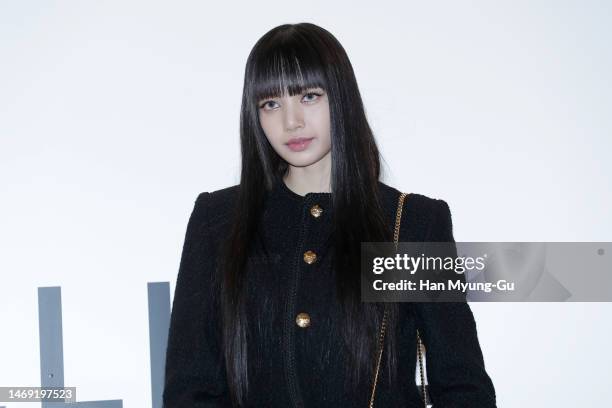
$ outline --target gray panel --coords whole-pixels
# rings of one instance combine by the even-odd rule
[[[61,287],[38,287],[38,302],[40,354],[41,382],[41,387],[64,387],[63,343],[62,332]],[[42,402],[42,408],[49,408],[60,405],[62,403],[54,403]]]
[[[64,387],[63,341],[62,330],[61,287],[38,287],[39,319],[40,355],[41,373],[41,387]],[[100,401],[94,401],[76,402],[68,404],[62,402],[41,402],[42,408],[66,407],[68,405],[72,407],[89,408],[122,408],[122,400],[102,400]]]
[[[148,282],[148,289],[149,334],[150,348],[151,385],[152,401],[152,408],[162,408],[162,398],[164,382],[165,360],[168,333],[170,321],[170,293],[169,282]]]

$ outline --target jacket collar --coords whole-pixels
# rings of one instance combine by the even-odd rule
[[[276,180],[272,189],[272,193],[277,196],[299,203],[310,202],[329,202],[331,199],[332,192],[310,192],[304,195],[300,195],[289,188],[281,178]]]

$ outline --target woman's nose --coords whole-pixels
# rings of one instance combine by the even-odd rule
[[[301,106],[298,102],[292,101],[284,104],[286,108],[284,114],[285,129],[288,131],[291,131],[295,129],[304,127],[304,120],[303,111]]]

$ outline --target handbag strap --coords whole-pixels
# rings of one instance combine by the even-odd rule
[[[384,312],[379,335],[378,342],[379,347],[378,351],[377,360],[369,406],[369,408],[373,408],[375,396],[376,386],[378,381],[380,366],[384,348],[384,341],[387,323],[388,309],[385,302],[384,308]],[[402,212],[404,200],[407,195],[406,193],[401,193],[398,200],[396,215],[394,234],[394,240],[395,248],[397,251],[401,221]],[[417,340],[420,341],[420,339],[417,331]],[[423,376],[422,371],[420,376]],[[418,361],[421,361],[420,357]],[[420,346],[419,348],[420,353]]]
[[[425,382],[424,368],[422,351],[423,345],[418,329],[417,329],[416,333],[417,339],[417,352],[419,368],[420,377],[421,385],[421,394],[424,407],[426,408],[428,407],[427,400],[427,396]]]

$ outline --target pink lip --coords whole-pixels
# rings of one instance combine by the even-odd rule
[[[307,138],[301,137],[299,138],[293,138],[291,139],[286,143],[289,148],[293,151],[302,151],[306,149],[310,143],[314,138]]]

